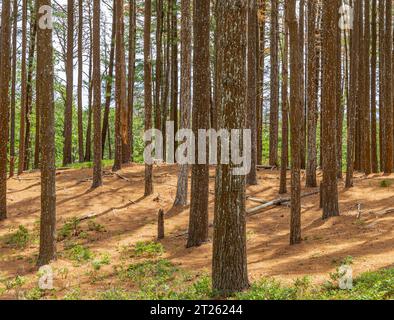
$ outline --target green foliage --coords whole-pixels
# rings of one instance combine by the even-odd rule
[[[18,289],[22,287],[26,282],[26,279],[23,277],[18,275],[18,276],[14,277],[16,278],[4,280],[2,281],[5,286],[6,291],[8,291],[14,289]]]
[[[112,288],[112,289],[105,291],[99,294],[98,299],[101,300],[126,300],[130,299],[130,294],[125,291],[126,290],[116,288]]]
[[[66,221],[65,223],[58,232],[58,239],[59,241],[70,238],[70,237],[77,236],[79,233],[79,228],[80,220],[76,219],[78,218],[73,217],[73,218]]]
[[[43,290],[42,290],[37,287],[34,288],[26,292],[24,296],[26,300],[40,300],[43,296],[44,293]]]
[[[96,221],[89,221],[88,224],[88,230],[90,231],[101,232],[105,232],[106,230],[104,226],[100,224],[95,222]]]
[[[81,292],[80,288],[75,288],[66,293],[63,299],[66,300],[76,301],[77,300],[81,300]]]
[[[94,257],[93,253],[87,248],[81,245],[73,245],[72,247],[67,250],[67,255],[70,260],[78,262],[86,262],[92,260]]]
[[[237,294],[235,297],[240,300],[294,300],[297,296],[297,290],[293,287],[286,287],[282,286],[280,282],[275,280],[269,279],[263,279],[258,282],[254,283],[248,291]]]
[[[388,180],[382,180],[380,183],[380,187],[383,188],[389,188],[392,184],[392,182]]]
[[[164,248],[161,243],[153,242],[137,242],[134,249],[134,254],[137,256],[144,256],[148,257],[159,256],[163,254],[164,252]]]
[[[110,258],[108,254],[104,254],[100,259],[96,260],[93,261],[92,264],[93,269],[97,271],[101,269],[102,266],[106,265],[110,265]]]
[[[31,238],[28,229],[21,225],[20,224],[17,231],[7,237],[6,242],[7,245],[20,249],[23,249],[27,247]]]

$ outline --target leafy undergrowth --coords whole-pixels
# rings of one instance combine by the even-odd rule
[[[211,280],[208,273],[198,273],[183,269],[163,257],[165,251],[162,245],[156,242],[139,242],[134,245],[120,248],[120,262],[112,263],[110,255],[105,253],[100,254],[82,245],[76,244],[65,248],[63,256],[76,266],[88,278],[87,283],[78,282],[62,287],[56,286],[56,280],[62,279],[67,282],[72,272],[66,268],[54,269],[55,289],[48,291],[40,290],[37,286],[38,273],[32,277],[26,277],[18,276],[12,279],[0,278],[0,297],[5,296],[10,298],[34,300],[41,299],[57,299],[76,300],[85,299],[108,300],[126,300],[130,299],[153,300],[187,300],[196,299],[207,300],[219,297],[212,290]],[[375,299],[379,300],[394,299],[394,268],[365,273],[354,280],[352,290],[341,290],[338,286],[338,270],[329,275],[331,280],[321,285],[313,284],[309,277],[297,279],[292,285],[285,285],[277,280],[265,278],[252,284],[249,290],[235,295],[229,299],[250,300],[366,300]],[[340,263],[353,264],[352,260],[348,258]]]

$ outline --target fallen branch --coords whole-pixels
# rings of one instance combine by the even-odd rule
[[[246,213],[251,216],[254,215],[258,214],[261,211],[265,209],[273,206],[277,206],[282,205],[286,203],[291,202],[291,198],[289,197],[287,198],[279,198],[272,201],[267,202],[261,205],[247,210]],[[319,191],[316,191],[312,192],[301,195],[301,198],[303,198],[319,194],[321,192]]]

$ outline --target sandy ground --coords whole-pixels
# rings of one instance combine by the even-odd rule
[[[394,213],[383,214],[386,209],[394,208],[394,185],[384,188],[380,186],[382,180],[394,182],[394,176],[373,175],[367,178],[359,175],[355,178],[355,187],[348,191],[340,181],[340,217],[322,221],[318,195],[304,198],[302,202],[302,227],[303,241],[301,245],[289,246],[289,208],[285,206],[275,207],[248,218],[247,228],[248,250],[248,267],[251,281],[265,276],[279,278],[285,283],[308,274],[315,282],[322,282],[328,278],[329,273],[334,271],[340,261],[348,256],[354,257],[354,274],[394,266]],[[161,242],[165,248],[164,257],[184,269],[202,272],[210,272],[212,242],[195,249],[185,249],[189,207],[181,209],[172,209],[176,191],[177,166],[161,166],[154,169],[155,194],[144,199],[144,166],[130,165],[119,172],[126,180],[114,175],[106,174],[103,187],[93,191],[89,190],[91,169],[59,171],[57,175],[57,211],[59,228],[70,218],[93,214],[101,216],[94,220],[105,227],[106,232],[91,233],[83,243],[97,254],[109,253],[112,265],[119,261],[123,248],[131,246],[137,242],[155,240],[157,232],[157,214],[160,208],[166,211],[166,238]],[[16,230],[19,224],[36,231],[40,212],[40,185],[39,172],[25,174],[19,179],[10,179],[8,185],[9,220],[0,223],[0,238]],[[39,248],[36,241],[25,250],[11,249],[0,242],[0,277],[9,278],[21,275],[29,277],[38,274],[33,262]],[[259,186],[248,188],[248,195],[267,200],[278,199],[279,175],[277,171],[261,170],[259,174]],[[53,266],[58,269],[66,267],[71,270],[67,286],[74,281],[83,287],[86,270],[76,267],[60,254]],[[209,209],[211,221],[213,216],[214,169],[211,169]],[[110,277],[100,284],[90,290],[103,289],[113,281]],[[362,214],[358,220],[357,204],[361,204]],[[64,244],[60,242],[57,248],[61,254]],[[259,205],[248,200],[248,207]]]

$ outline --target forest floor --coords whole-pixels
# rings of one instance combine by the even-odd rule
[[[44,293],[37,289],[37,282],[40,275],[35,265],[38,251],[38,233],[40,209],[40,172],[28,173],[8,181],[9,219],[0,223],[0,300],[23,295],[28,298],[46,297],[55,299],[100,298],[106,299],[121,298],[124,293],[134,290],[136,298],[169,297],[163,293],[198,281],[202,284],[210,273],[212,245],[211,241],[198,248],[186,249],[189,208],[171,209],[176,194],[177,166],[159,166],[154,168],[154,195],[144,198],[144,166],[133,164],[122,169],[118,175],[111,174],[109,169],[105,170],[104,186],[94,191],[90,190],[92,169],[78,169],[58,170],[57,175],[58,260],[51,265],[54,271],[54,290]],[[286,206],[275,206],[247,219],[248,269],[252,283],[262,278],[275,278],[286,284],[307,276],[316,284],[321,284],[328,280],[342,261],[352,259],[353,272],[356,276],[368,271],[375,271],[394,267],[394,212],[385,212],[394,207],[394,176],[372,175],[367,178],[358,173],[355,178],[355,187],[350,190],[345,189],[343,181],[339,183],[341,216],[323,222],[319,204],[319,194],[302,199],[302,230],[303,242],[299,245],[289,247],[289,227],[290,209]],[[271,200],[278,198],[279,172],[272,170],[259,170],[259,186],[248,187],[247,194],[256,198]],[[156,243],[157,227],[157,215],[160,208],[165,211],[165,225],[166,239]],[[213,168],[210,173],[210,188],[209,209],[211,223],[213,219],[215,172]],[[98,216],[79,222],[75,219],[92,215]],[[248,208],[259,205],[247,200]],[[145,296],[139,294],[146,289]],[[303,192],[314,191],[306,188]]]

